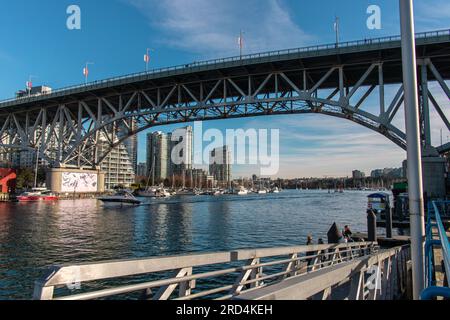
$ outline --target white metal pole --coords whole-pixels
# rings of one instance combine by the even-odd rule
[[[422,176],[421,149],[421,143],[419,125],[419,115],[417,81],[417,75],[414,27],[413,4],[413,0],[400,0],[400,6],[402,45],[403,73],[404,88],[407,144],[407,156],[408,180],[411,240],[412,265],[413,279],[413,296],[415,300],[419,299],[420,295],[424,288],[424,246],[425,234],[424,211]]]
[[[85,83],[87,86],[88,80],[88,63],[86,63],[85,68]]]
[[[336,16],[335,19],[335,24],[336,40],[336,44],[337,48],[339,45],[339,40],[340,40],[339,38],[340,32],[339,28],[340,30],[340,21],[339,17]]]

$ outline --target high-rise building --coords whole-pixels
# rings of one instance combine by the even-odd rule
[[[148,175],[147,164],[145,163],[139,163],[137,166],[136,176],[137,175],[139,177],[143,177]]]
[[[209,168],[210,174],[216,180],[222,184],[229,184],[231,180],[231,153],[227,145],[223,147],[212,150],[210,156]]]
[[[161,132],[156,132],[147,134],[147,175],[151,176],[153,184],[166,179],[169,177],[169,148],[170,144],[168,135]]]
[[[178,129],[170,134],[169,133],[170,147],[169,157],[170,161],[170,169],[169,176],[179,176],[186,175],[189,170],[192,170],[193,166],[193,128],[190,126],[186,126],[188,127]]]
[[[123,144],[127,150],[134,172],[137,173],[138,156],[137,152],[138,144],[138,139],[137,135],[133,135],[125,140]],[[121,139],[126,137],[130,131],[134,132],[136,128],[136,120],[132,119],[124,120],[117,128],[117,138]]]
[[[167,134],[160,132],[149,133],[147,136],[147,168],[148,174],[152,179],[154,183],[159,183],[169,178],[182,178],[185,182],[193,167],[193,128],[189,126],[184,128],[178,129],[171,133]]]
[[[123,187],[128,188],[135,183],[135,177],[136,173],[133,162],[133,154],[136,152],[124,143],[120,143],[117,147],[113,148],[107,155],[100,165],[101,170],[105,173],[105,189],[110,190],[114,189],[116,187]],[[100,155],[109,151],[110,147],[110,141],[102,131],[99,138],[99,142],[98,146]],[[117,138],[115,138],[116,142]]]
[[[366,178],[365,177],[365,173],[358,170],[354,170],[352,173],[352,176],[354,180],[358,180]]]

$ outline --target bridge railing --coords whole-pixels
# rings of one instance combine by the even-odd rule
[[[34,299],[45,300],[73,300],[110,299],[115,298],[165,300],[172,299],[184,300],[201,299],[230,299],[244,292],[283,281],[288,278],[321,270],[352,261],[365,256],[370,256],[379,251],[378,245],[372,242],[348,243],[347,244],[303,246],[246,250],[178,256],[106,262],[58,267],[52,267],[45,278],[36,282],[35,286]]]
[[[442,213],[448,214],[450,206],[450,201],[434,201],[429,204],[428,213],[428,217],[426,235],[425,261],[426,265],[426,285],[427,287],[422,294],[422,299],[427,300],[440,297],[450,298],[450,288],[448,279],[450,274],[450,244],[442,218]],[[443,270],[445,273],[444,285],[447,287],[438,287],[435,276],[436,268],[434,251],[435,247],[440,247],[442,251],[443,265]],[[437,235],[435,232],[437,229]]]
[[[55,97],[70,94],[80,89],[87,90],[94,89],[102,85],[115,83],[120,84],[121,81],[129,80],[142,77],[143,78],[155,75],[163,75],[174,71],[194,69],[199,67],[219,65],[232,62],[247,63],[253,60],[264,58],[277,57],[285,55],[298,54],[331,50],[351,48],[358,49],[370,45],[371,47],[388,43],[401,41],[401,36],[387,36],[378,38],[371,38],[346,42],[320,45],[316,45],[292,49],[287,49],[230,57],[190,63],[176,66],[161,68],[157,68],[149,71],[141,72],[90,82],[86,84],[75,85],[69,86],[55,90],[48,94],[40,96],[36,96],[16,98],[12,98],[0,101],[0,106],[9,102],[30,102],[40,98],[48,96]],[[438,37],[447,37],[450,42],[450,30],[440,30],[420,33],[415,34],[417,39],[432,39]]]

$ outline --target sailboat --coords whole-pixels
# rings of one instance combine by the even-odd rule
[[[22,193],[17,197],[17,201],[21,202],[25,202],[48,201],[55,201],[59,200],[58,196],[49,190],[45,188],[37,188],[38,180],[38,176],[37,178],[39,166],[39,155],[40,151],[37,147],[36,154],[35,172],[34,179],[34,187],[31,191]]]
[[[156,155],[154,155],[153,160],[152,166],[148,180],[146,189],[143,191],[139,191],[138,190],[137,195],[141,197],[154,198],[161,198],[170,197],[172,194],[162,186],[155,186],[155,173],[154,166],[155,168]],[[151,176],[152,182],[152,186],[149,186],[150,178]]]

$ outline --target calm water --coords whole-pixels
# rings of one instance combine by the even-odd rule
[[[48,266],[55,264],[68,264],[104,260],[167,255],[182,253],[229,250],[258,247],[272,247],[305,244],[307,235],[312,232],[315,241],[321,237],[326,238],[326,233],[333,222],[337,222],[342,227],[349,223],[354,231],[366,231],[365,211],[368,192],[349,192],[342,194],[329,194],[325,191],[286,191],[277,195],[254,195],[246,197],[233,196],[213,197],[189,197],[147,201],[144,205],[132,208],[105,208],[95,200],[62,201],[52,204],[38,203],[32,204],[0,203],[0,299],[28,299],[32,296],[34,281],[42,276]]]

